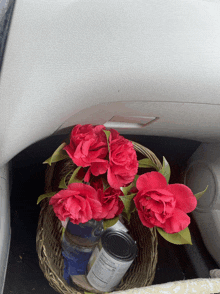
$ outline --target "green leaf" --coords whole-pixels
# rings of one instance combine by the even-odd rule
[[[109,139],[109,135],[110,137],[111,132],[106,130],[102,130],[105,132],[107,138],[107,142]]]
[[[59,188],[62,189],[67,189],[66,180],[69,174],[73,172],[72,170],[68,172],[61,180],[59,184]]]
[[[177,233],[171,234],[169,234],[164,231],[160,228],[157,228],[157,230],[162,237],[171,243],[179,245],[188,244],[192,245],[191,237],[190,232],[188,226],[187,228]]]
[[[135,175],[134,182],[133,180],[134,186],[136,186],[136,183],[139,177],[138,175]]]
[[[198,201],[202,195],[207,191],[208,187],[208,185],[205,190],[194,195],[195,196]]]
[[[135,195],[136,197],[136,193],[134,193],[132,194],[123,196],[119,196],[122,201],[124,205],[124,210],[127,215],[127,220],[130,221],[131,214],[135,209],[133,208],[136,208],[134,202],[133,204],[133,199]]]
[[[102,179],[103,187],[104,191],[110,187],[110,186],[107,180],[103,178],[100,179]]]
[[[37,204],[39,204],[43,199],[51,197],[55,195],[56,194],[58,193],[56,192],[51,192],[49,193],[43,194],[38,197]]]
[[[63,177],[59,184],[59,188],[62,189],[66,189],[67,187],[67,186],[65,182],[66,177],[67,176]]]
[[[169,183],[170,177],[171,172],[169,164],[166,159],[167,158],[163,157],[163,166],[161,170],[159,170],[159,174],[160,173],[166,178],[167,182],[168,183]]]
[[[50,167],[52,163],[60,161],[69,157],[65,150],[62,149],[66,146],[66,143],[62,143],[54,152],[51,157],[47,159],[47,160],[43,162],[43,164],[47,164],[46,163],[50,165]]]
[[[128,195],[131,189],[136,186],[136,183],[139,176],[137,175],[135,175],[135,177],[133,181],[130,185],[126,187],[122,187],[120,188],[123,193],[125,196]]]
[[[110,152],[109,141],[109,137],[111,133],[110,131],[104,130],[103,130],[106,136],[107,140],[108,148],[109,153]]]
[[[148,158],[145,158],[138,161],[139,166],[137,167],[142,168],[155,168],[158,172],[158,168],[157,165]]]
[[[61,241],[62,241],[66,228],[62,227]]]
[[[136,211],[136,207],[134,201],[131,201],[130,212],[132,213]]]
[[[132,213],[128,214],[126,213],[124,209],[123,212],[121,214],[124,219],[127,219],[125,220],[129,223],[127,224],[130,224],[131,214]]]
[[[62,189],[67,189],[66,183],[65,182],[66,176],[62,178],[59,184],[59,188]]]
[[[71,183],[75,183],[80,181],[76,179],[77,174],[81,168],[81,166],[80,166],[76,168],[73,173],[68,183],[69,186]]]
[[[134,186],[133,181],[129,186],[125,187],[122,187],[120,188],[125,196],[127,195]]]
[[[131,202],[133,199],[135,195],[136,197],[136,193],[134,193],[132,194],[123,196],[119,196],[122,201],[124,205],[125,209],[126,212],[130,212]]]
[[[118,215],[117,217],[116,217],[112,219],[108,219],[103,221],[103,225],[104,229],[105,230],[110,227],[111,227],[116,224],[119,219]]]
[[[132,213],[129,213],[125,212],[124,217],[126,214],[126,217],[125,217],[129,224],[130,224],[131,214]]]
[[[61,180],[59,184],[59,188],[62,189],[67,189],[66,180],[66,178],[71,171],[67,173],[68,174],[64,176]]]
[[[97,294],[93,292],[90,292],[84,291],[84,294]]]

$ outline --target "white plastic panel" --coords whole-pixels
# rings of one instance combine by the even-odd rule
[[[125,102],[116,102],[101,104],[84,109],[68,119],[61,125],[59,129],[66,128],[74,125],[78,123],[84,124],[88,123],[97,124],[104,124],[110,121],[115,116],[121,116],[128,117],[128,122],[130,117],[140,118],[140,121],[144,121],[144,116],[147,120],[148,116],[152,118],[156,117],[157,119],[153,120],[148,124],[143,127],[129,128],[122,124],[122,127],[115,125],[116,129],[124,134],[130,134],[128,133],[146,135],[167,136],[176,137],[208,142],[220,141],[220,131],[219,127],[220,119],[220,105],[211,105],[191,103],[158,102],[149,102],[141,101],[137,102],[127,101]]]
[[[121,128],[125,129],[136,128],[136,129],[145,127],[159,118],[154,117],[142,116],[130,116],[130,115],[125,113],[124,116],[119,115],[115,115],[109,120],[104,124],[106,128]],[[118,111],[114,110],[113,109],[113,113]]]
[[[122,101],[189,103],[211,106],[220,104],[220,3],[215,1],[177,0],[131,0],[97,0],[93,1],[79,0],[17,0],[16,2],[0,80],[0,151],[0,165],[6,162],[27,146],[53,133],[69,118],[85,108],[103,103]],[[164,125],[152,124],[152,130],[145,132],[158,135],[164,132],[171,137],[177,133],[176,124],[181,129],[182,116],[176,120],[172,120]],[[214,127],[212,136],[219,137],[219,123]],[[190,137],[192,133],[188,123],[189,133],[185,128],[181,136]],[[194,112],[189,104],[188,110],[199,116],[198,108],[194,107]],[[210,129],[209,118],[204,126],[204,132]],[[170,111],[168,103],[165,111],[168,118]],[[203,138],[198,131],[198,139]],[[211,115],[207,109],[207,117]],[[133,129],[127,131],[133,133]]]

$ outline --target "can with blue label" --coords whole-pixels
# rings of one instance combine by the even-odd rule
[[[64,258],[64,273],[63,278],[71,285],[71,277],[78,275],[85,275],[86,270],[88,262],[91,256],[93,251],[99,240],[103,229],[103,223],[92,220],[86,223],[78,225],[74,224],[69,221],[66,228],[62,241],[62,254]]]

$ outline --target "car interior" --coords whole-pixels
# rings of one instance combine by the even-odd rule
[[[55,293],[48,283],[39,267],[36,249],[36,235],[40,206],[36,204],[38,196],[44,192],[46,166],[42,164],[69,135],[73,126],[79,124],[103,125],[107,128],[114,128],[126,138],[141,144],[154,152],[161,161],[165,156],[171,167],[171,183],[183,183],[190,187],[195,194],[209,186],[206,192],[200,199],[196,210],[190,214],[191,219],[190,228],[193,245],[172,245],[158,235],[158,261],[153,286],[171,282],[205,279],[210,280],[210,270],[220,269],[220,199],[219,194],[220,174],[220,3],[216,0],[158,0],[154,1],[130,0],[90,1],[58,0],[40,1],[28,0],[5,0],[0,3],[0,70],[0,252],[0,294]],[[220,292],[220,274],[215,280],[219,287],[209,289]]]

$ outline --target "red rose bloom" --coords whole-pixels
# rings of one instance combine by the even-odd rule
[[[118,215],[122,213],[124,206],[123,202],[120,200],[119,196],[123,196],[123,194],[121,190],[115,190],[115,189],[111,187],[107,188],[104,192],[102,180],[100,178],[99,180],[92,183],[90,184],[97,190],[98,198],[102,206],[102,211],[98,218],[95,220],[107,219],[111,219]]]
[[[102,207],[100,201],[98,200],[98,196],[96,190],[92,187],[88,185],[80,183],[74,183],[70,184],[66,190],[61,190],[51,198],[49,204],[53,206],[54,211],[56,215],[61,221],[65,221],[68,216],[71,222],[75,224],[84,223],[92,219],[94,219],[100,215],[102,211]]]
[[[103,174],[107,171],[108,165],[108,161],[104,159],[107,157],[108,150],[107,141],[105,133],[102,131],[106,128],[102,125],[97,126],[93,126],[90,124],[85,125],[78,125],[73,128],[70,139],[70,144],[64,147],[69,156],[77,166],[87,167],[90,166],[85,178],[85,182],[89,182],[90,176],[91,173],[96,176]]]
[[[176,233],[184,229],[188,226],[190,222],[190,218],[187,213],[191,212],[195,209],[197,204],[197,200],[190,189],[186,186],[182,184],[172,184],[168,185],[164,176],[158,172],[149,172],[151,173],[146,173],[140,176],[137,181],[136,186],[139,192],[137,194],[134,198],[134,201],[140,218],[143,224],[147,227],[151,228],[155,226],[162,228],[165,232],[170,233]]]
[[[111,133],[109,137],[109,145],[110,149],[109,156],[109,165],[107,177],[109,183],[112,188],[118,189],[132,182],[133,181],[138,169],[138,162],[136,152],[134,149],[132,142],[119,135],[117,131],[111,128]]]

